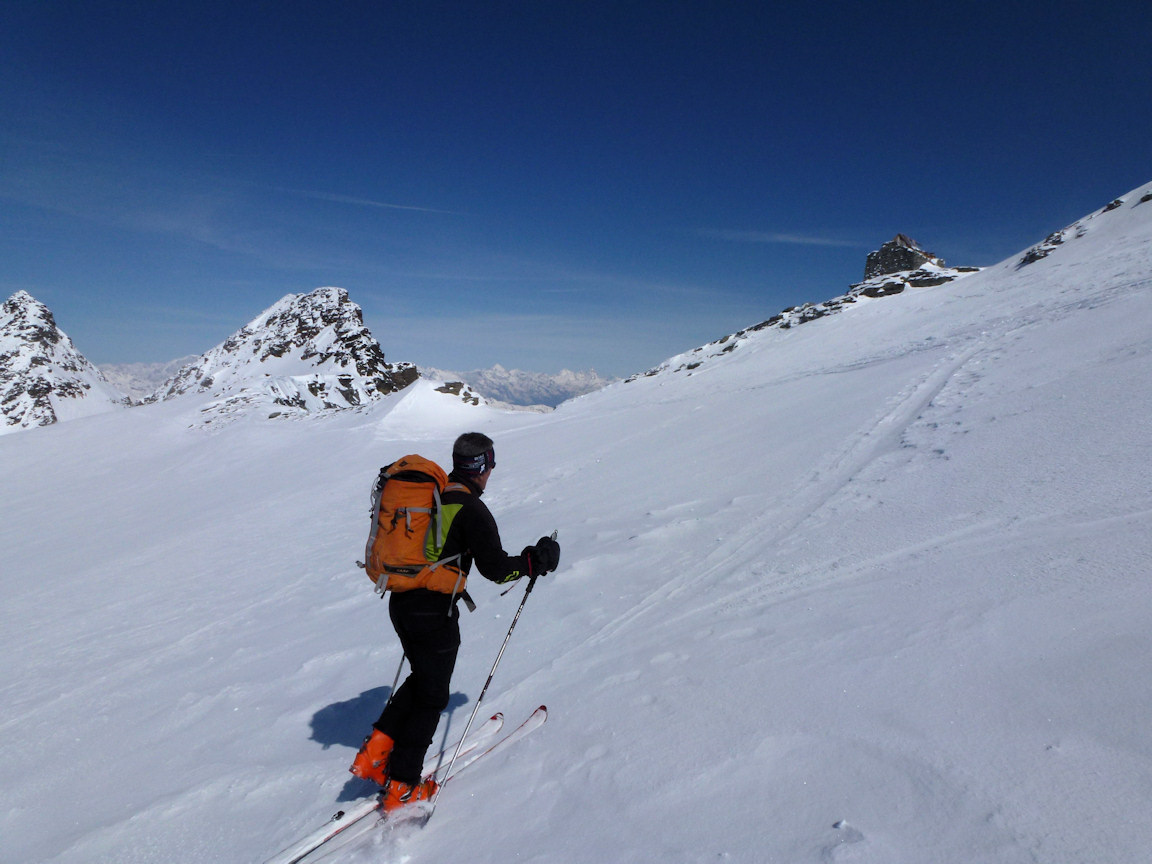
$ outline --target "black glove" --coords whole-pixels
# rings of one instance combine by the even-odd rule
[[[560,558],[560,548],[558,542],[550,537],[541,537],[537,544],[524,548],[523,553],[528,559],[531,570],[530,571],[533,576],[539,576],[557,569]]]

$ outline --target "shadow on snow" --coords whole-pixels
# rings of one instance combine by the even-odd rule
[[[358,750],[390,697],[392,687],[382,686],[365,691],[353,698],[328,705],[316,712],[311,721],[311,740],[318,742],[326,749],[336,745]],[[451,694],[446,711],[446,721],[442,720],[437,739],[429,750],[434,752],[455,743],[450,738],[456,709],[469,703],[468,695],[459,692]],[[378,792],[380,787],[374,783],[350,776],[337,800],[345,802],[363,798]]]

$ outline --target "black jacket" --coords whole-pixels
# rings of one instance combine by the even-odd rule
[[[465,475],[454,473],[449,476],[450,483],[465,487],[467,491],[450,487],[441,496],[441,512],[451,520],[440,561],[460,555],[459,567],[466,576],[474,563],[482,576],[496,583],[511,582],[529,573],[529,564],[525,554],[509,555],[504,551],[495,519],[481,498],[483,491],[473,480]]]

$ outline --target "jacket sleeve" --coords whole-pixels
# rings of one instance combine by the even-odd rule
[[[481,575],[495,583],[508,583],[528,574],[529,566],[523,555],[509,555],[504,551],[495,520],[485,504],[474,498],[462,526],[465,544]]]

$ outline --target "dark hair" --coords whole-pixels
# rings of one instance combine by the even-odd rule
[[[460,435],[456,440],[453,447],[453,456],[474,457],[485,453],[494,448],[494,443],[488,436],[478,432],[470,432]]]
[[[453,448],[453,471],[470,476],[478,476],[495,467],[494,448],[492,440],[486,435],[476,432],[462,434],[455,442]]]

